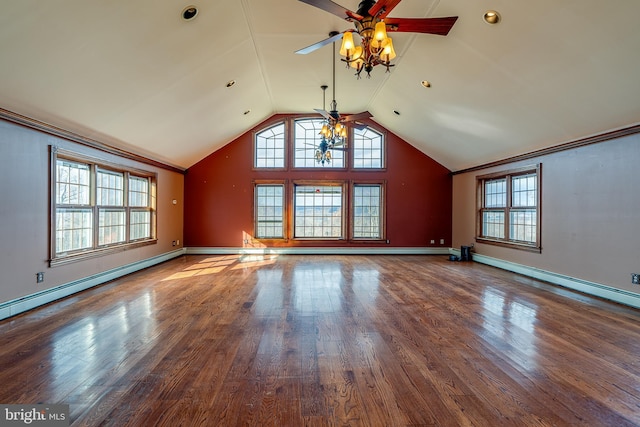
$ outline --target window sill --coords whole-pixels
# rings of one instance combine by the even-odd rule
[[[93,258],[121,252],[132,249],[157,243],[157,239],[149,239],[120,245],[88,250],[67,255],[59,255],[49,260],[49,266],[52,267],[68,264]]]
[[[541,247],[534,244],[530,244],[508,241],[491,239],[479,237],[476,237],[476,242],[515,249],[520,250],[537,253],[541,253]]]

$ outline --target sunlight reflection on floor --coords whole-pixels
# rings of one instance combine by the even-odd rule
[[[175,280],[190,277],[217,274],[228,268],[234,270],[239,269],[256,268],[275,263],[278,255],[267,255],[249,254],[239,255],[225,255],[206,258],[196,264],[186,267],[183,271],[175,273],[162,280],[164,281]]]

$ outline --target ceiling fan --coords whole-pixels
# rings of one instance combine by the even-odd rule
[[[358,121],[372,117],[372,115],[367,111],[356,114],[346,115],[340,115],[337,109],[337,103],[335,93],[336,84],[335,73],[335,65],[336,61],[335,54],[335,43],[334,41],[333,52],[332,72],[333,86],[333,98],[330,104],[330,111],[326,111],[325,107],[326,103],[326,93],[327,85],[322,85],[323,95],[323,109],[313,109],[325,118],[320,134],[322,138],[316,150],[315,155],[317,161],[323,164],[331,162],[331,150],[335,150],[346,151],[347,128],[345,124],[351,122],[350,126],[359,129],[366,128],[365,124],[358,123]],[[333,36],[337,33],[333,32],[328,35]]]
[[[354,12],[330,0],[298,0],[328,12],[355,24],[355,30],[346,30],[340,33],[336,33],[327,38],[295,52],[299,54],[308,54],[330,43],[343,38],[343,42],[340,53],[346,57],[343,61],[357,70],[357,77],[363,69],[369,74],[375,65],[381,64],[386,66],[388,71],[391,65],[389,61],[395,57],[391,39],[387,37],[386,31],[395,32],[407,32],[433,34],[446,36],[458,18],[457,16],[436,18],[387,18],[387,16],[401,0],[362,0],[359,5],[358,10]],[[352,32],[359,34],[362,40],[362,46],[354,46]]]

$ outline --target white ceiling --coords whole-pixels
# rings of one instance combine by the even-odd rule
[[[330,44],[308,55],[297,55],[293,52],[327,37],[329,31],[353,28],[347,21],[296,0],[134,0],[0,0],[0,107],[64,129],[180,167],[188,167],[275,113],[304,113],[323,106],[321,84],[331,84],[332,48]],[[402,0],[389,17],[429,17],[460,16],[447,37],[421,34],[392,33],[398,56],[390,73],[376,66],[370,79],[357,80],[350,71],[337,64],[336,98],[341,113],[371,112],[377,122],[450,169],[458,170],[637,123],[640,119],[640,0],[543,0],[533,1],[483,0]],[[499,25],[490,26],[481,19],[487,9],[499,10],[503,19]],[[199,15],[190,23],[181,19],[181,11],[192,3],[198,7]],[[335,0],[343,6],[355,11],[360,0]],[[433,87],[424,90],[420,81],[429,80]],[[238,82],[227,89],[229,80]]]

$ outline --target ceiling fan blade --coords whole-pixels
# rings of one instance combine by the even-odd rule
[[[356,114],[342,116],[341,120],[346,122],[349,121],[356,121],[366,119],[372,117],[372,115],[367,111]]]
[[[378,0],[372,8],[368,11],[371,16],[376,16],[377,13],[381,12],[378,18],[382,19],[386,17],[391,11],[401,0]]]
[[[305,147],[296,147],[296,151],[300,151],[314,149],[314,150],[318,148],[318,144],[306,143],[301,144],[307,146]]]
[[[387,26],[387,31],[405,32],[424,33],[446,36],[458,18],[457,16],[452,17],[432,18],[389,18],[384,20]]]
[[[329,120],[330,118],[331,120],[331,115],[325,110],[317,109],[313,109],[320,114],[325,118]]]
[[[338,34],[323,40],[301,49],[295,52],[297,54],[307,54],[312,52],[324,46],[342,38],[342,33],[338,33]]]
[[[356,13],[330,0],[298,0],[300,1],[323,10],[327,12],[331,13],[343,19],[348,20],[354,19],[359,20],[363,18],[363,17]]]

